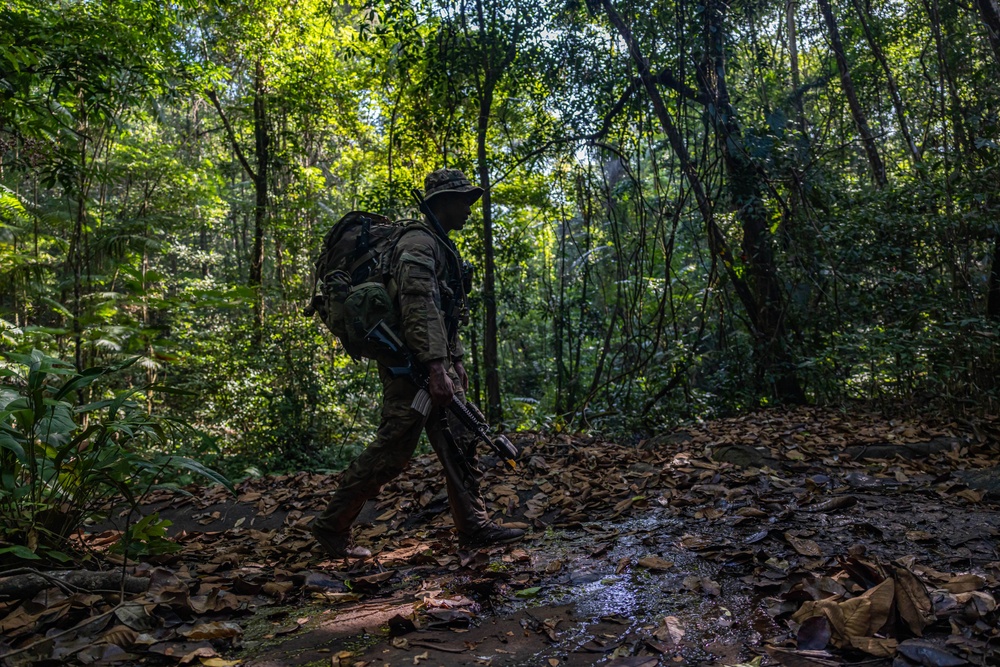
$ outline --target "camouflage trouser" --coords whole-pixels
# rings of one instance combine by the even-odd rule
[[[489,521],[479,487],[482,476],[477,464],[475,439],[457,418],[446,419],[444,408],[433,408],[427,419],[410,407],[417,390],[407,377],[393,378],[380,366],[380,378],[383,384],[383,398],[381,422],[375,439],[346,470],[327,508],[314,522],[318,529],[339,534],[350,529],[366,501],[376,496],[382,487],[401,473],[409,461],[418,443],[421,432],[426,427],[428,438],[444,469],[450,506],[458,534],[472,535]],[[461,400],[465,400],[460,383],[453,370],[449,369],[449,374]],[[449,439],[447,431],[449,426],[453,437]]]

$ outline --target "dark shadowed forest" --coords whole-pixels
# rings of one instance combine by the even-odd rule
[[[553,533],[662,510],[674,521],[724,521],[745,508],[727,535],[742,573],[771,595],[781,572],[799,605],[790,637],[818,654],[751,654],[683,651],[680,625],[657,619],[657,647],[591,655],[637,667],[660,664],[835,664],[827,646],[905,665],[958,665],[934,653],[897,654],[896,639],[920,635],[938,612],[934,589],[990,598],[963,616],[972,664],[991,664],[989,624],[995,622],[997,566],[968,586],[962,572],[998,560],[992,488],[947,475],[996,464],[1000,383],[1000,4],[993,0],[180,0],[2,0],[0,12],[0,563],[15,569],[57,563],[93,570],[198,551],[145,504],[197,481],[252,507],[271,483],[330,490],[310,476],[337,473],[369,443],[378,421],[382,389],[374,362],[354,360],[317,318],[302,314],[315,288],[314,262],[330,225],[355,209],[402,220],[420,216],[411,194],[435,168],[461,168],[485,192],[455,244],[475,268],[464,340],[471,398],[496,428],[529,445],[520,485],[490,477],[489,505],[552,544]],[[849,543],[937,530],[879,518],[888,497],[916,487],[935,490],[936,507],[912,506],[955,525],[968,503],[981,512],[966,532],[992,535],[981,559],[967,541],[929,548],[925,570],[888,546],[870,563]],[[544,597],[575,557],[549,550],[544,563],[523,551],[491,564],[487,556],[441,560],[418,549],[399,561],[500,577],[521,602]],[[40,633],[0,642],[13,661],[125,661],[105,651],[38,652],[45,621],[0,584],[3,632]],[[402,554],[403,515],[435,508],[442,488],[424,480],[428,458],[379,507],[368,544]],[[658,529],[616,522],[604,527],[633,541],[584,556],[609,560],[612,578],[634,566],[646,576],[694,561],[640,561]],[[828,494],[872,529],[844,541],[796,532],[815,515],[793,514]],[[391,579],[365,570],[360,588],[307,580],[302,563],[289,554],[267,595],[287,603],[283,580],[355,603]],[[827,599],[878,601],[886,602],[861,634],[839,627]],[[722,556],[696,581],[683,580],[689,594],[736,592]],[[940,442],[919,454],[886,449],[879,470],[856,466],[870,452],[843,454],[837,447]],[[322,503],[289,494],[279,513],[292,535]],[[112,531],[110,507],[127,507],[112,546],[88,543],[79,529]],[[332,664],[383,664],[359,649],[337,645]],[[575,664],[563,656],[525,650],[516,665]],[[778,537],[794,561],[745,555]],[[619,478],[599,463],[601,442],[624,467]],[[751,460],[718,458],[721,444],[743,446]],[[186,614],[237,609],[212,597]],[[540,616],[531,629],[555,640],[558,631]],[[744,648],[776,635],[757,626]],[[866,486],[849,476],[862,473],[889,485]],[[200,652],[205,665],[238,664]],[[696,531],[676,528],[679,545]],[[244,576],[242,595],[259,586]],[[559,477],[556,462],[579,478]]]

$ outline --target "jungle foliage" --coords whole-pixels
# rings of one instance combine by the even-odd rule
[[[407,193],[433,168],[456,166],[490,189],[458,245],[478,266],[472,325],[465,331],[473,398],[507,427],[650,432],[678,421],[779,403],[932,400],[947,409],[995,409],[998,396],[1000,313],[1000,11],[995,0],[755,0],[560,0],[364,0],[118,2],[7,0],[0,9],[0,332],[9,370],[30,357],[62,359],[75,372],[137,360],[104,381],[72,393],[77,407],[139,389],[137,408],[197,427],[157,446],[230,471],[335,468],[366,441],[379,405],[375,369],[353,363],[316,322],[300,316],[312,288],[311,262],[329,225],[347,210],[365,209],[399,219],[416,215]]]

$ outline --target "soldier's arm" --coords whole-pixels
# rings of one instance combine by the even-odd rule
[[[415,231],[404,235],[396,249],[396,259],[394,266],[404,341],[419,361],[433,371],[432,364],[449,360],[451,354],[444,315],[440,306],[441,300],[437,276],[437,265],[438,259],[434,240],[425,232]]]

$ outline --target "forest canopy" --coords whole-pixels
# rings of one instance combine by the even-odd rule
[[[949,409],[996,408],[1000,370],[996,342],[1000,329],[1000,8],[995,0],[731,0],[408,1],[74,1],[6,0],[0,9],[0,335],[7,376],[34,351],[76,369],[117,368],[78,386],[81,406],[128,389],[143,409],[195,427],[154,445],[231,471],[336,468],[366,442],[379,403],[375,368],[352,361],[317,320],[301,316],[313,289],[313,261],[332,222],[356,208],[403,220],[418,215],[409,194],[433,168],[460,168],[487,191],[457,243],[476,268],[471,323],[465,330],[472,398],[505,427],[648,433],[682,421],[789,402],[934,401]],[[3,409],[21,389],[14,383],[3,387]]]

